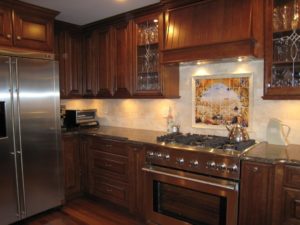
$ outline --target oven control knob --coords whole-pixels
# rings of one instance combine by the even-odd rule
[[[219,165],[218,168],[222,170],[226,170],[227,167],[225,163],[223,163]]]
[[[170,156],[171,155],[167,154],[163,157],[167,160],[171,159],[170,158]]]
[[[154,152],[150,151],[147,152],[148,157],[153,157],[154,156]]]
[[[215,168],[216,167],[216,163],[214,161],[210,161],[208,162],[207,163],[207,168]]]
[[[191,160],[190,162],[190,166],[193,167],[198,167],[199,166],[199,162],[196,160]]]
[[[183,163],[184,165],[184,158],[177,158],[176,161],[177,163],[182,165]]]
[[[235,164],[228,167],[229,172],[230,171],[233,172],[237,172],[238,170],[238,166]]]
[[[157,158],[162,158],[162,154],[161,153],[157,153],[156,157],[157,155]]]

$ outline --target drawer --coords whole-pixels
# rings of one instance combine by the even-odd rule
[[[100,151],[123,156],[128,157],[128,150],[124,142],[120,141],[110,140],[94,137],[92,138],[91,139],[90,148]]]
[[[107,179],[101,176],[94,176],[94,187],[93,194],[98,197],[102,198],[122,206],[128,207],[129,199],[128,197],[129,189],[127,184],[120,182],[113,181],[109,179]]]
[[[99,173],[114,177],[115,178],[120,179],[126,182],[128,181],[128,169],[129,171],[128,164],[128,158],[117,155],[115,155],[95,150],[92,150],[91,155],[90,161],[91,165],[91,171],[94,173]]]
[[[292,187],[300,189],[300,167],[292,166],[286,166],[285,169],[285,173],[284,177],[285,186]]]
[[[300,225],[300,190],[293,189],[289,188],[284,188],[283,193],[284,191],[284,212],[283,223],[281,224],[288,225],[292,224],[295,225]]]

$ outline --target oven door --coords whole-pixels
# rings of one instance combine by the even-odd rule
[[[237,225],[238,196],[238,183],[222,179],[203,176],[181,171],[154,166],[148,166],[143,168],[145,179],[145,206],[146,217],[148,224],[171,225]]]

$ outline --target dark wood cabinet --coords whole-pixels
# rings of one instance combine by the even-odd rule
[[[69,200],[80,195],[81,193],[81,182],[80,178],[81,178],[80,156],[80,152],[79,137],[75,135],[68,135],[66,136],[62,136],[62,147],[64,166],[64,176],[65,194],[66,200]]]
[[[133,96],[139,98],[175,98],[179,97],[179,65],[165,65],[161,64],[161,52],[163,45],[164,17],[162,12],[159,12],[137,18],[133,20],[133,53],[132,51],[133,59]]]
[[[10,47],[13,45],[12,36],[12,11],[10,8],[0,4],[0,45],[2,46],[6,46]]]
[[[264,75],[264,94],[263,99],[300,99],[300,54],[299,47],[300,23],[299,10],[300,4],[298,1],[290,0],[285,1],[267,0],[265,10],[265,54],[264,67],[265,71]]]
[[[89,138],[87,152],[88,150],[88,174],[89,172],[88,190],[89,194],[107,200],[124,207],[129,208],[129,179],[128,175],[129,169],[128,151],[123,142],[98,138]]]
[[[131,97],[132,93],[132,34],[132,21],[124,21],[113,26],[113,43],[112,47],[114,65],[112,67],[112,72],[114,79],[114,97],[121,98]]]
[[[143,191],[142,172],[141,168],[144,164],[144,149],[142,144],[127,143],[127,142],[97,137],[89,137],[87,136],[82,138],[84,144],[87,158],[86,163],[88,178],[86,185],[86,190],[90,195],[95,196],[126,208],[131,212],[142,217],[143,213],[142,200]]]
[[[0,43],[5,46],[19,48],[30,49],[42,51],[53,51],[53,43],[54,39],[53,28],[54,17],[58,14],[58,12],[51,10],[46,9],[21,2],[17,1],[15,2],[3,0],[0,4]]]
[[[97,98],[129,98],[132,94],[132,70],[131,47],[131,22],[123,22],[115,25],[111,25],[98,28],[94,30],[87,35],[85,37],[84,53],[86,58],[85,62],[83,82],[83,93],[84,97]]]
[[[168,10],[165,16],[165,33],[163,57],[163,62],[177,62],[197,60],[231,58],[241,56],[250,56],[263,57],[263,17],[264,1],[252,0],[217,0],[215,1],[199,1],[189,5],[171,9]]]
[[[55,47],[55,51],[57,58],[59,62],[60,86],[60,90],[61,98],[65,99],[72,98],[82,98],[82,57],[82,37],[79,33],[75,31],[63,30],[64,31],[58,30],[55,34],[55,40],[56,42]]]
[[[272,221],[272,203],[273,191],[274,169],[272,164],[267,164],[248,161],[242,161],[241,176],[240,200],[239,205],[239,225],[271,225]]]
[[[114,66],[112,47],[112,29],[109,27],[104,27],[94,31],[86,36],[84,41],[85,68],[85,72],[83,82],[83,93],[84,97],[90,97],[109,98],[113,96],[114,92],[114,77],[112,73],[112,66]]]

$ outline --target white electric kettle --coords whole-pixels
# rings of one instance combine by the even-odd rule
[[[267,128],[267,133],[266,137],[269,144],[284,145],[288,145],[288,141],[287,139],[291,129],[288,125],[282,123],[279,119],[273,118],[272,117],[269,121]]]

